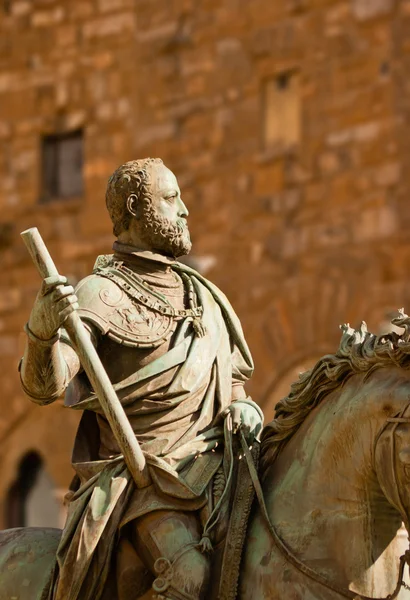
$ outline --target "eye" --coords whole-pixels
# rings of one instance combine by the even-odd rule
[[[169,194],[168,193],[165,197],[166,200],[172,200],[176,198],[177,197],[177,193],[176,192],[172,192],[174,193]]]

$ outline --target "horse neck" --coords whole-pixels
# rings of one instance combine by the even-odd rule
[[[401,522],[399,514],[388,502],[382,492],[373,467],[373,449],[376,437],[389,415],[397,413],[408,396],[410,387],[408,376],[403,379],[403,370],[399,374],[383,369],[376,371],[365,381],[362,375],[352,376],[341,389],[332,393],[311,413],[285,447],[267,475],[265,492],[276,524],[281,535],[300,558],[318,570],[323,569],[342,584],[360,579],[362,575],[386,549],[395,537]]]

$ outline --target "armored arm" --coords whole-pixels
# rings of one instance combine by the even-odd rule
[[[259,406],[247,395],[244,387],[246,379],[240,375],[239,371],[234,365],[232,376],[232,383],[231,404],[222,413],[226,416],[229,412],[232,416],[232,420],[234,433],[241,429],[247,438],[250,445],[254,439],[259,439],[260,434],[263,426],[264,417],[263,412]]]
[[[44,279],[30,315],[29,321],[25,327],[27,341],[24,356],[19,366],[22,387],[31,400],[39,404],[48,404],[56,400],[65,390],[70,381],[80,369],[80,362],[74,350],[67,344],[60,341],[60,329],[68,315],[78,307],[77,298],[72,287],[67,284],[66,278],[58,275]]]
[[[142,311],[144,307],[135,306],[117,284],[110,280],[93,274],[82,280],[77,286],[75,292],[71,286],[64,286],[60,292],[55,288],[61,286],[66,282],[65,278],[45,280],[34,305],[29,322],[26,326],[27,341],[24,356],[20,364],[20,370],[22,387],[31,400],[39,404],[48,404],[59,398],[80,369],[80,362],[65,333],[60,336],[60,330],[69,311],[76,310],[89,333],[94,346],[98,345],[99,336],[104,335],[125,346],[138,347],[152,347],[161,342],[172,320],[158,319],[157,327],[153,329],[147,326]]]
[[[231,413],[234,431],[236,431],[240,428],[246,436],[250,444],[255,438],[258,439],[263,426],[264,417],[262,409],[247,395],[244,387],[246,382],[253,371],[253,364],[249,355],[247,361],[244,361],[244,356],[243,352],[238,352],[238,348],[232,339],[231,341],[232,355],[232,386],[231,403],[225,411]]]
[[[62,395],[71,380],[80,370],[80,363],[77,355],[73,348],[60,340],[59,332],[49,340],[43,340],[36,337],[27,324],[25,328],[27,339],[24,355],[19,366],[22,388],[32,401],[41,405],[52,403]]]

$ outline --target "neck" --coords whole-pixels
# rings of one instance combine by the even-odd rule
[[[401,523],[400,515],[388,502],[381,489],[371,461],[375,433],[382,425],[382,417],[371,417],[376,411],[375,392],[380,382],[371,390],[371,383],[362,385],[362,376],[354,376],[343,386],[343,392],[323,401],[307,418],[282,451],[266,476],[265,492],[270,504],[270,512],[283,540],[304,563],[342,587],[347,588],[352,584],[356,591],[371,596],[376,577],[378,590],[382,584],[390,594],[395,583],[391,574],[396,572],[398,539],[396,535]],[[367,393],[362,388],[368,385]],[[362,387],[361,394],[356,392]]]
[[[152,246],[142,239],[138,232],[135,228],[131,228],[130,230],[124,231],[119,234],[117,238],[117,243],[132,249],[135,251],[143,252],[142,251],[151,253],[157,256],[161,256],[173,262],[176,261],[174,257],[167,254],[164,251],[153,248]]]
[[[130,228],[129,230],[123,231],[119,234],[117,240],[119,243],[141,249],[142,250],[151,250],[147,243],[142,240],[135,228]]]
[[[170,271],[172,266],[176,261],[175,259],[149,249],[142,248],[123,243],[118,239],[113,245],[114,253],[123,261],[135,263],[145,263],[148,268],[155,270]]]

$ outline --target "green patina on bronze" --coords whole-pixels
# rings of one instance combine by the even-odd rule
[[[77,475],[68,498],[68,517],[58,549],[56,574],[52,594],[53,600],[96,600],[103,598],[111,581],[115,581],[119,598],[128,598],[136,584],[140,589],[139,572],[149,572],[147,580],[158,597],[204,599],[211,580],[211,558],[205,551],[222,542],[228,523],[237,458],[233,452],[232,436],[240,426],[251,443],[261,430],[262,412],[244,393],[244,385],[254,369],[238,318],[222,292],[194,270],[177,262],[176,258],[189,252],[191,245],[186,219],[188,212],[182,200],[177,180],[158,158],[129,162],[118,169],[109,180],[106,199],[117,237],[113,255],[99,257],[93,274],[81,281],[75,292],[59,275],[37,231],[25,231],[23,236],[44,281],[26,327],[27,346],[21,365],[22,385],[29,397],[39,404],[48,404],[65,392],[65,406],[84,411],[73,453],[73,465]],[[225,480],[222,496],[213,491],[213,480]]]
[[[357,331],[345,327],[338,353],[325,357],[293,387],[293,391],[278,407],[281,416],[265,428],[262,447],[264,458],[263,491],[271,520],[288,547],[300,560],[332,583],[358,592],[375,598],[385,596],[394,589],[398,568],[398,557],[407,547],[406,538],[396,535],[402,520],[408,523],[410,508],[408,473],[410,449],[410,335],[410,319],[402,313],[395,323],[406,328],[403,335],[373,336],[363,327]],[[257,504],[249,525],[238,596],[239,600],[266,600],[298,597],[307,600],[331,600],[342,597],[299,572],[274,545]],[[0,534],[0,571],[4,584],[17,595],[22,581],[31,568],[26,562],[29,553],[24,530]],[[50,533],[50,544],[40,559],[46,561],[45,572],[50,574],[54,564],[54,552],[58,542],[56,533]],[[47,574],[32,591],[30,598],[42,598]],[[4,567],[16,551],[18,555],[18,567],[12,571]],[[218,592],[211,591],[207,598],[217,600]],[[407,599],[408,592],[403,590],[400,599]],[[280,453],[275,450],[277,443],[281,444]],[[141,594],[135,598],[152,598]],[[45,536],[39,541],[43,548]]]
[[[106,202],[117,238],[113,254],[99,257],[94,272],[73,290],[58,273],[37,233],[28,231],[23,235],[44,280],[26,327],[27,344],[21,367],[22,386],[33,401],[44,406],[65,393],[65,407],[84,411],[72,455],[76,475],[68,495],[68,519],[63,532],[20,530],[0,534],[0,600],[129,600],[133,598],[176,600],[260,600],[277,599],[324,600],[355,597],[349,587],[372,599],[393,591],[397,574],[400,539],[396,534],[401,521],[408,522],[408,482],[410,377],[408,319],[403,313],[396,323],[406,329],[402,337],[392,334],[384,339],[346,327],[338,353],[324,358],[294,386],[292,393],[278,405],[277,417],[265,430],[262,447],[263,493],[261,497],[248,446],[260,432],[262,415],[257,405],[245,395],[244,386],[254,368],[238,319],[225,296],[210,281],[175,259],[191,250],[186,211],[175,176],[156,158],[123,164],[109,179]],[[251,497],[250,473],[262,506],[255,505],[240,563]],[[401,421],[387,421],[399,414]]]
[[[61,534],[60,530],[48,529],[27,528],[4,531],[0,533],[0,599],[5,600],[49,600],[50,586],[55,565],[55,557]]]

